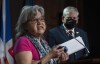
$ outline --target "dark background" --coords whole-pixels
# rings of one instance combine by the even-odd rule
[[[100,52],[99,48],[100,50],[99,44],[100,46],[100,37],[99,39],[100,33],[100,24],[99,26],[100,19],[99,21],[100,17],[100,9],[99,11],[100,5],[99,0],[34,0],[34,4],[42,5],[43,6],[45,10],[45,14],[47,26],[47,30],[46,32],[50,29],[56,26],[60,25],[60,23],[61,23],[59,18],[60,18],[61,13],[66,6],[73,6],[77,7],[80,13],[79,18],[79,20],[78,27],[84,29],[88,34],[89,41],[90,47],[90,53],[91,51],[89,58],[100,58]],[[16,23],[22,7],[26,4],[25,1],[26,0],[10,0],[10,7],[11,15],[12,27],[13,37],[13,41],[16,41],[14,40],[15,36],[15,32],[16,34],[15,29]],[[0,1],[0,10],[1,8],[1,3],[2,5],[1,0]]]
[[[85,28],[88,33],[90,46],[91,55],[89,56],[93,57],[100,58],[100,49],[99,51],[100,47],[100,19],[99,21],[100,17],[99,14],[100,16],[100,6],[99,8],[100,5],[99,0],[92,0],[94,1],[90,0],[85,0],[84,3],[84,15],[85,21],[85,25],[84,30]]]

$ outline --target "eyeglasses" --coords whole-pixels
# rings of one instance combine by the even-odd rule
[[[79,18],[77,17],[67,17],[67,19],[72,19],[77,20]]]
[[[37,23],[38,21],[43,22],[45,21],[45,18],[43,17],[39,17],[41,18],[35,18],[29,21],[32,23]]]

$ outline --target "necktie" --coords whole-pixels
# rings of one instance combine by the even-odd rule
[[[72,33],[72,31],[69,31],[69,33],[72,37],[73,36]]]

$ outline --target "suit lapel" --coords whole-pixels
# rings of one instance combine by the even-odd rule
[[[72,38],[71,35],[70,37],[68,33],[67,35],[63,25],[62,25],[58,28],[60,28],[60,31],[66,41],[70,40]]]
[[[75,35],[75,37],[78,37],[80,33],[79,32],[77,28],[74,29]]]

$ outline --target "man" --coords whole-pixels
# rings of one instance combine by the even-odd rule
[[[59,26],[52,29],[47,32],[47,34],[46,39],[50,46],[52,47],[59,44],[63,43],[69,40],[79,36],[82,37],[83,40],[86,47],[83,49],[70,55],[69,56],[69,61],[74,61],[80,59],[82,57],[86,57],[88,54],[88,49],[89,47],[88,42],[87,33],[81,29],[77,28],[76,26],[78,23],[78,17],[79,13],[77,9],[77,8],[69,6],[67,7],[63,10],[62,20],[62,24]]]

